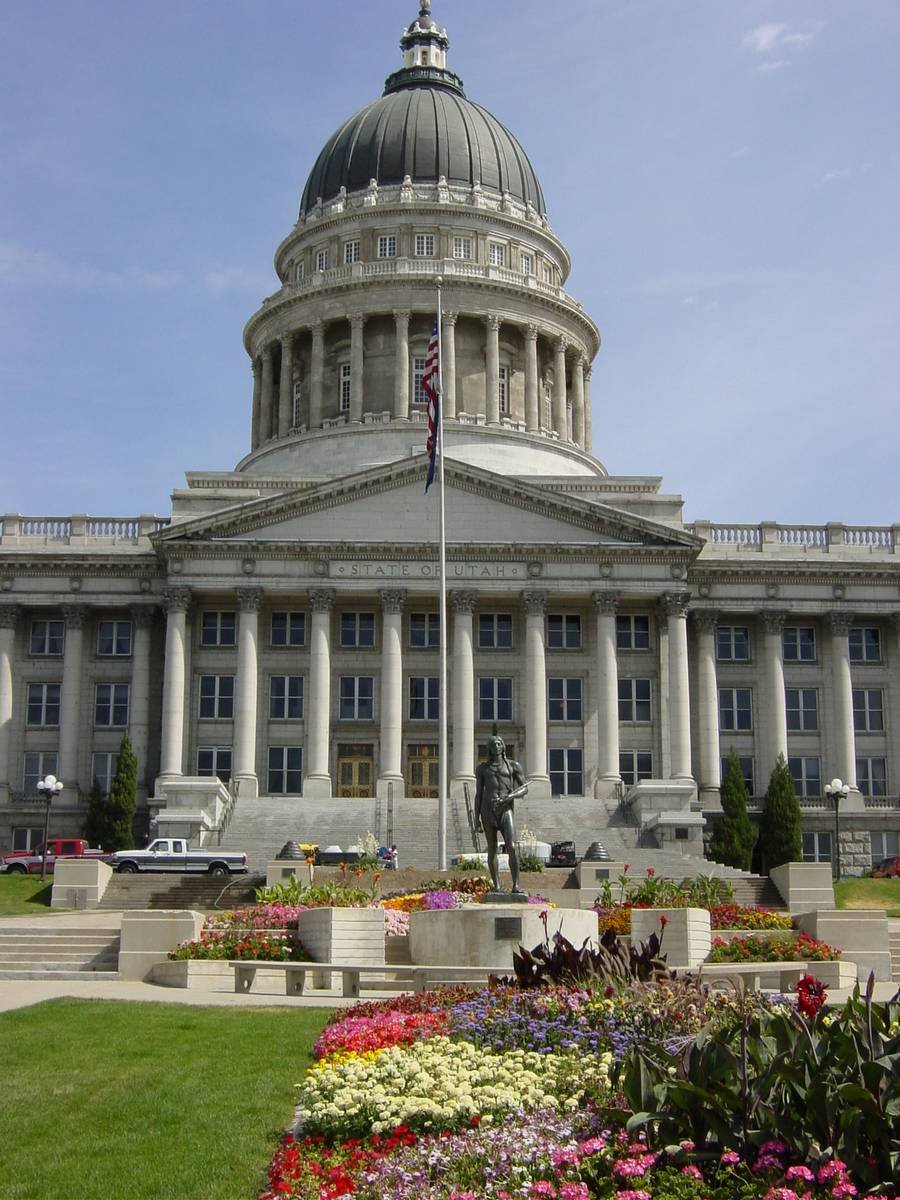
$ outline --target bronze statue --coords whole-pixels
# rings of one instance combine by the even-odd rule
[[[519,868],[516,844],[516,833],[513,808],[515,800],[529,792],[522,766],[518,762],[507,759],[504,740],[495,734],[488,744],[488,760],[479,764],[476,774],[475,826],[482,829],[486,837],[489,870],[495,892],[501,891],[497,857],[498,833],[502,835],[507,850],[513,895],[527,895],[518,883]]]

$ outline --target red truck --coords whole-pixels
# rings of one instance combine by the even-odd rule
[[[110,855],[100,849],[91,849],[85,840],[77,838],[50,837],[47,841],[46,870],[52,873],[56,857],[68,857],[91,858],[108,861]],[[13,851],[3,856],[0,871],[9,874],[22,874],[41,873],[44,847],[42,842],[36,849],[25,851]]]

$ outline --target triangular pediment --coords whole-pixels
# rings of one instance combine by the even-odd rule
[[[188,542],[275,544],[383,544],[419,546],[438,541],[439,501],[437,481],[425,496],[425,457],[413,461],[391,464],[317,485],[259,498],[172,526],[153,537],[160,549]],[[690,534],[608,506],[560,494],[480,468],[448,461],[445,467],[446,540],[448,544],[592,546],[651,546],[683,551],[699,550],[701,541]]]

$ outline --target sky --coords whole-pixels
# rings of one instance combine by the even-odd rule
[[[603,340],[592,376],[594,452],[613,475],[661,475],[663,490],[684,495],[686,520],[885,524],[900,521],[897,214],[900,6],[889,0],[577,0],[434,0],[433,14],[451,35],[449,66],[464,78],[468,96],[494,113],[523,144],[541,179],[553,228],[573,257],[567,289],[597,321]],[[251,371],[241,338],[244,322],[276,287],[273,250],[294,223],[307,173],[326,138],[347,116],[380,95],[385,76],[400,65],[399,34],[417,11],[415,0],[155,0],[7,0],[0,15],[0,511],[35,515],[164,513],[186,470],[231,470],[249,448]]]

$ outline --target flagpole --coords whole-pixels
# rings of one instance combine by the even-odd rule
[[[440,659],[439,694],[439,756],[438,819],[438,868],[444,872],[448,867],[447,844],[448,770],[447,644],[446,561],[444,442],[442,328],[442,279],[439,275],[436,280],[437,294],[437,309],[438,367],[437,380],[438,410],[437,449],[439,459],[439,637]]]

